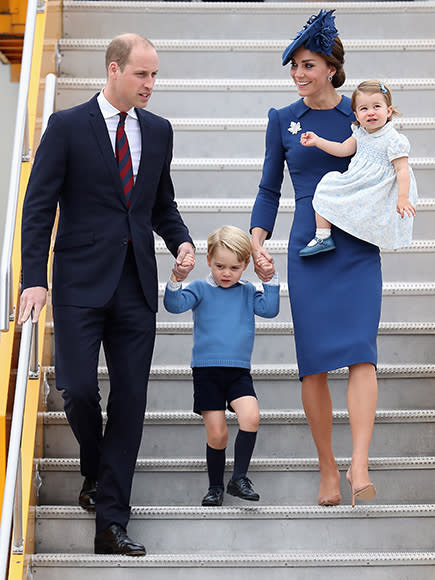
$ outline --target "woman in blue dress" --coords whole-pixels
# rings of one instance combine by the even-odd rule
[[[377,494],[368,474],[368,454],[377,405],[377,381],[376,374],[377,354],[376,341],[381,308],[382,286],[379,247],[356,238],[337,228],[332,229],[337,250],[304,259],[298,253],[316,227],[312,200],[317,184],[326,173],[334,170],[344,172],[351,159],[334,157],[316,148],[304,148],[300,142],[300,134],[311,130],[330,140],[343,141],[351,135],[351,124],[354,118],[349,99],[336,91],[345,81],[343,48],[334,24],[333,11],[322,11],[316,16],[312,16],[304,28],[283,53],[283,66],[291,61],[291,74],[301,99],[280,110],[270,109],[266,138],[266,151],[262,177],[251,220],[253,256],[257,274],[265,280],[269,277],[268,267],[273,261],[263,244],[272,234],[278,209],[285,162],[290,173],[295,194],[295,213],[288,246],[288,283],[303,404],[319,457],[320,485],[318,500],[319,505],[337,505],[341,502],[340,476],[332,449],[332,405],[328,382],[328,371],[344,367],[349,367],[347,401],[352,437],[352,462],[346,475],[352,491],[352,506],[356,499],[372,499]]]

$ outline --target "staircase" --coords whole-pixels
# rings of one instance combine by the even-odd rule
[[[45,456],[38,465],[41,484],[36,519],[35,553],[29,566],[32,577],[47,580],[183,579],[323,579],[332,574],[337,579],[427,580],[435,577],[435,199],[435,2],[262,3],[194,2],[102,2],[65,1],[64,6],[64,37],[59,44],[60,68],[56,106],[63,109],[88,99],[104,85],[104,51],[109,38],[126,31],[142,33],[154,41],[160,57],[160,71],[149,109],[172,120],[175,134],[173,172],[179,207],[197,245],[197,266],[190,279],[206,276],[206,237],[213,228],[229,223],[247,230],[261,172],[268,107],[282,107],[298,98],[287,69],[280,66],[280,54],[310,15],[322,8],[336,8],[336,23],[345,46],[348,81],[341,91],[349,96],[359,80],[379,77],[391,87],[395,104],[403,114],[394,125],[411,139],[413,165],[420,192],[413,245],[408,249],[382,253],[384,282],[382,319],[379,336],[379,402],[369,464],[379,497],[352,509],[344,474],[350,461],[351,441],[345,398],[345,370],[330,373],[334,408],[333,444],[342,476],[343,505],[324,509],[316,505],[319,480],[315,450],[301,406],[286,282],[287,239],[294,208],[292,188],[286,176],[281,207],[270,249],[282,278],[280,315],[271,322],[258,322],[252,370],[263,416],[250,474],[262,499],[254,507],[226,494],[223,508],[202,508],[199,504],[208,484],[205,462],[205,432],[200,419],[191,412],[192,388],[189,365],[192,327],[190,314],[173,316],[160,305],[157,340],[149,389],[149,403],[132,495],[131,536],[144,542],[149,553],[144,559],[93,555],[94,518],[76,506],[81,483],[77,445],[66,422],[52,367],[46,368],[47,410],[43,415]],[[159,240],[157,248],[162,295],[173,259]],[[99,375],[104,401],[107,394],[108,374],[102,357]],[[230,458],[237,424],[230,418]],[[246,277],[256,280],[251,266]]]

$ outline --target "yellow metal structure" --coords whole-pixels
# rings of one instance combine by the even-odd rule
[[[13,580],[20,580],[27,577],[27,558],[33,551],[35,493],[33,488],[34,476],[34,457],[41,457],[41,441],[38,426],[38,411],[43,407],[42,392],[43,372],[38,380],[28,380],[21,449],[22,457],[22,489],[24,554],[17,556],[11,554],[8,579]],[[29,143],[33,157],[39,143],[45,75],[49,72],[55,72],[55,61],[54,50],[61,31],[61,3],[48,1],[44,10],[37,13],[28,104],[28,119]],[[0,501],[3,496],[8,440],[8,424],[10,420],[15,384],[16,365],[18,356],[20,329],[15,320],[10,322],[10,328],[8,332],[0,334]],[[13,295],[16,312],[18,309],[20,269],[20,239],[22,207],[26,188],[31,169],[31,161],[21,163],[20,186],[12,261],[13,275]],[[40,316],[38,360],[42,366],[50,363],[49,340],[45,337],[46,319],[49,314],[45,308]],[[19,0],[0,0],[0,12],[7,3],[10,10],[9,24],[19,20],[22,9],[26,10],[27,3]],[[4,30],[5,14],[0,14],[0,32]]]
[[[0,0],[0,62],[11,65],[11,80],[19,81],[20,65],[23,43],[27,6],[27,0]]]

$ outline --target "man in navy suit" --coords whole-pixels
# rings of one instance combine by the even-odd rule
[[[153,230],[160,235],[176,259],[174,271],[182,280],[194,266],[193,243],[177,209],[170,173],[173,139],[172,129],[168,121],[143,109],[150,99],[158,69],[158,56],[151,42],[137,35],[127,34],[114,38],[106,52],[107,81],[104,89],[88,102],[52,115],[37,151],[25,198],[22,227],[22,288],[19,322],[23,323],[33,310],[33,322],[37,320],[47,296],[47,265],[51,233],[59,205],[59,220],[54,252],[52,296],[55,333],[56,381],[64,399],[65,412],[80,446],[80,465],[84,480],[78,503],[85,509],[96,512],[95,553],[145,555],[145,546],[127,537],[132,479],[142,434],[148,378],[155,336],[158,287]],[[134,184],[130,199],[126,199],[115,154],[120,111],[127,113],[125,128],[131,156]],[[110,379],[110,391],[107,408],[107,423],[103,429],[97,378],[98,358],[101,342],[104,348]]]

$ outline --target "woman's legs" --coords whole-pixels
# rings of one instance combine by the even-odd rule
[[[332,449],[332,404],[326,373],[302,377],[302,401],[309,426],[317,449],[321,479],[318,501],[319,505],[337,505],[341,502],[340,485],[340,476]]]
[[[349,380],[347,398],[350,425],[352,434],[353,449],[352,456],[352,471],[351,473],[353,489],[359,489],[369,484],[370,480],[368,472],[368,460],[369,448],[375,419],[378,391],[375,366],[370,363],[362,363],[354,365],[349,368]]]

